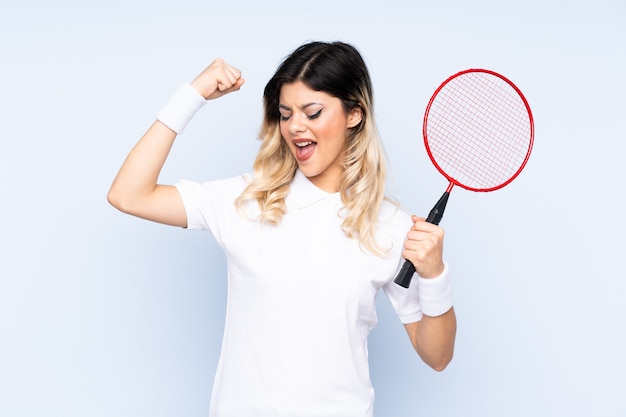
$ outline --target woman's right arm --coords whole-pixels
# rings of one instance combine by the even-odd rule
[[[159,184],[158,177],[165,162],[176,137],[177,133],[158,119],[146,132],[129,153],[112,184],[107,197],[109,202],[115,207],[124,212],[135,216],[165,224],[182,227],[187,227],[186,213],[180,196],[175,186]],[[191,83],[192,87],[207,100],[214,99],[239,89],[245,81],[241,76],[241,72],[220,59],[216,59]]]

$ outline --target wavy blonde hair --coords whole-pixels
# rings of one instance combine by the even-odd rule
[[[298,167],[297,161],[287,146],[280,132],[279,94],[283,85],[300,80],[311,89],[324,92],[340,99],[346,114],[356,107],[361,108],[362,121],[350,130],[346,139],[344,171],[339,181],[338,188],[345,209],[341,213],[343,218],[342,229],[347,237],[358,239],[362,247],[374,255],[382,256],[390,249],[379,246],[375,236],[377,218],[385,196],[386,162],[385,156],[373,115],[373,91],[368,70],[359,52],[353,46],[340,42],[327,43],[313,42],[301,46],[285,59],[266,86],[264,92],[264,117],[259,135],[262,144],[253,165],[253,179],[236,201],[237,206],[240,210],[247,201],[256,200],[261,210],[260,221],[277,225],[286,211],[285,199],[289,191],[290,184]]]

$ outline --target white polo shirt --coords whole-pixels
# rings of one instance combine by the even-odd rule
[[[210,230],[226,253],[228,269],[228,296],[224,338],[211,401],[210,417],[368,417],[372,416],[374,394],[369,375],[367,337],[377,321],[375,299],[379,289],[383,289],[403,323],[416,322],[422,317],[415,284],[407,290],[393,283],[393,279],[402,262],[401,252],[406,235],[412,223],[407,213],[386,202],[380,213],[377,231],[378,243],[391,248],[389,255],[383,258],[362,252],[356,239],[347,239],[341,229],[341,219],[338,215],[342,205],[339,193],[329,194],[313,185],[299,170],[293,181],[286,201],[287,211],[279,225],[275,226],[245,219],[238,213],[234,203],[247,184],[245,176],[199,184],[191,181],[181,181],[177,185],[186,209],[189,229]],[[260,212],[255,201],[246,208],[253,217]]]

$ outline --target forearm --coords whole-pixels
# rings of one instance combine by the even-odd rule
[[[420,321],[405,325],[413,346],[424,362],[437,371],[441,371],[446,368],[453,356],[456,332],[456,318],[453,306],[451,280],[447,264],[445,264],[444,272],[438,277],[427,279],[420,277],[415,277],[418,288],[419,303],[423,314]]]
[[[435,317],[424,315],[421,321],[407,325],[406,328],[415,350],[426,364],[438,371],[445,369],[453,357],[456,333],[456,318],[454,309],[452,308],[445,313],[439,316]]]

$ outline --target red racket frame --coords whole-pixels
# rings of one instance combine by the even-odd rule
[[[446,191],[450,192],[455,185],[470,191],[479,192],[490,192],[501,188],[507,185],[515,179],[521,172],[524,168],[530,156],[534,142],[534,121],[531,109],[527,100],[519,88],[510,80],[506,77],[494,71],[482,69],[473,68],[461,71],[447,78],[434,92],[426,108],[423,120],[423,126],[422,131],[426,150],[429,157],[433,164],[437,169],[450,183]],[[474,188],[461,183],[443,170],[437,162],[431,151],[428,141],[427,130],[427,122],[431,107],[440,91],[452,80],[467,73],[486,73],[497,77],[505,82],[515,90],[521,99],[528,113],[530,129],[530,136],[528,149],[525,158],[517,171],[506,181],[496,186],[488,188]]]
[[[490,70],[482,69],[469,69],[459,72],[447,78],[434,92],[427,106],[423,120],[423,134],[425,147],[429,157],[433,164],[442,175],[449,181],[449,185],[444,193],[431,211],[426,221],[438,225],[442,217],[451,191],[455,185],[468,190],[478,192],[490,192],[501,188],[509,184],[519,175],[526,165],[529,159],[534,143],[534,121],[531,109],[524,95],[521,91],[512,81],[500,74]],[[478,72],[486,73],[499,78],[513,88],[522,101],[527,111],[529,119],[529,139],[528,148],[524,158],[518,169],[505,181],[497,185],[485,188],[480,188],[472,187],[462,183],[446,173],[443,169],[437,162],[431,150],[428,140],[427,125],[428,127],[428,117],[433,103],[442,89],[451,81],[460,76],[470,73],[480,73]],[[398,275],[394,280],[395,283],[403,287],[408,288],[411,280],[415,272],[415,268],[411,262],[406,260]]]

